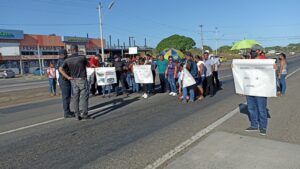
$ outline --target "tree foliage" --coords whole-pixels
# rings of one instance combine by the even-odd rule
[[[191,38],[189,37],[182,36],[175,34],[160,41],[156,48],[159,52],[163,51],[166,48],[173,48],[178,49],[184,51],[186,51],[191,49],[196,45],[195,41]]]

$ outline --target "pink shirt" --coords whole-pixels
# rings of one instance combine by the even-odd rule
[[[48,76],[48,78],[56,78],[56,69],[54,68],[50,68],[50,66],[47,70]]]

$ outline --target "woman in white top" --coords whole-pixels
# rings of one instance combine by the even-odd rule
[[[49,80],[49,92],[51,96],[56,96],[56,71],[55,67],[53,63],[50,63],[50,65],[48,69],[47,68],[47,73]]]
[[[205,79],[205,65],[203,61],[202,62],[202,57],[198,56],[196,56],[195,59],[196,63],[197,61],[198,75],[196,81],[197,82],[197,86],[199,94],[199,96],[198,100],[202,100],[204,98],[203,93],[204,95],[203,83]]]
[[[286,55],[283,53],[282,52],[279,56],[279,70],[278,77],[280,81],[280,94],[279,94],[280,96],[285,95],[286,89],[286,80],[285,80],[287,73],[287,66]]]

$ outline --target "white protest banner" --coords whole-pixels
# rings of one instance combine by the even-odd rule
[[[138,48],[136,47],[130,47],[129,50],[129,54],[137,54],[138,52]]]
[[[86,69],[87,73],[87,80],[89,84],[94,84],[94,79],[95,73],[94,75],[95,71],[95,68],[88,68]]]
[[[147,84],[153,83],[153,77],[151,69],[151,65],[134,65],[133,68],[134,75],[135,81],[136,83]]]
[[[99,67],[101,68],[97,68],[95,69],[96,75],[97,83],[99,86],[110,85],[118,82],[117,81],[117,80],[115,67]]]
[[[183,88],[191,86],[195,84],[196,84],[196,82],[192,75],[190,73],[186,68],[184,68],[183,73],[183,78],[182,82],[183,84]]]
[[[274,66],[275,60],[273,59],[234,59],[232,63],[232,70],[233,74],[236,93],[246,95],[252,96],[269,97],[276,97],[276,78]]]

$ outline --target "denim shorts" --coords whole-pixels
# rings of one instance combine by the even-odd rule
[[[205,81],[205,76],[200,76],[202,77],[198,77],[196,80],[196,83],[198,87],[202,87],[203,85],[204,79]]]

